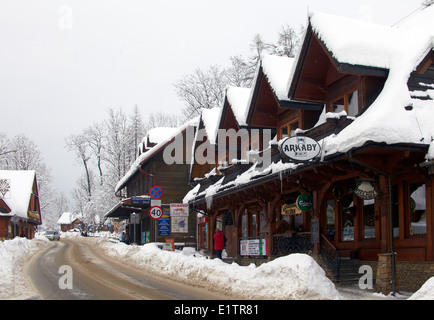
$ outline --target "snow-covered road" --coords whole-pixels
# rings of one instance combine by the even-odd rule
[[[245,267],[234,264],[227,264],[218,259],[208,259],[191,250],[180,252],[169,252],[160,250],[153,244],[142,246],[130,246],[105,238],[74,238],[65,238],[60,242],[50,242],[45,239],[37,240],[17,239],[0,242],[0,299],[96,299],[100,293],[99,299],[250,299],[330,299],[363,300],[396,299],[353,288],[338,288],[326,278],[322,269],[308,255],[294,255],[283,257],[257,267],[253,265]],[[59,265],[71,265],[73,271],[75,292],[70,291],[71,297],[53,294],[53,288],[59,286]],[[427,281],[426,286],[409,298],[433,299],[434,281]],[[102,284],[98,290],[88,288],[91,280]],[[133,282],[135,287],[128,286],[122,289],[121,281]],[[145,292],[137,293],[137,284],[142,285]],[[40,282],[51,282],[51,286],[46,284],[44,289]],[[155,282],[155,278],[166,281],[159,284]],[[114,290],[110,297],[108,286]],[[51,274],[51,280],[46,280],[47,274]],[[39,268],[34,264],[39,260]],[[33,272],[34,282],[30,281]],[[401,295],[399,299],[408,298]]]

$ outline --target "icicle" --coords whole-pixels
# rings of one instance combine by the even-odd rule
[[[212,206],[213,200],[213,196],[211,193],[209,196],[208,194],[205,198],[206,203],[208,211],[209,210],[210,210]]]

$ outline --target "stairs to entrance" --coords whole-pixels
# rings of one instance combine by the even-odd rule
[[[350,285],[358,284],[360,278],[363,274],[359,274],[359,269],[361,265],[359,260],[357,259],[344,258],[340,258],[340,262],[339,271],[336,281],[338,284],[343,286]]]

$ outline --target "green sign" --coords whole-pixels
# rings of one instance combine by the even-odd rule
[[[296,203],[297,208],[304,212],[309,211],[313,206],[313,201],[310,195],[306,194],[302,194],[297,198]]]

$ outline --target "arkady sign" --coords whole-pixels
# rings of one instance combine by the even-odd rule
[[[301,162],[310,160],[318,156],[321,150],[320,146],[317,141],[311,138],[303,136],[297,136],[295,137],[289,137],[284,139],[279,145],[280,150],[281,154],[293,160]]]

